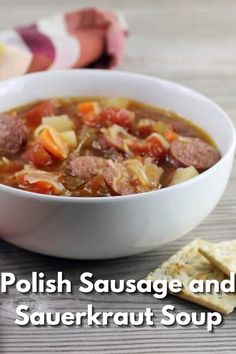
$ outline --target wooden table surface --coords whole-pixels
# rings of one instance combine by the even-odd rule
[[[125,59],[120,69],[149,74],[176,81],[189,86],[204,93],[221,105],[236,123],[236,101],[235,97],[236,67],[236,2],[232,0],[144,0],[95,1],[75,0],[0,0],[0,29],[29,22],[38,17],[81,6],[94,5],[120,9],[125,13],[130,26],[131,35],[128,40]],[[81,311],[91,302],[97,310],[129,311],[143,311],[148,305],[159,315],[164,304],[174,304],[179,311],[187,311],[202,310],[202,308],[171,297],[159,302],[149,295],[100,295],[96,294],[86,295],[20,295],[12,291],[8,296],[0,296],[0,353],[7,353],[115,353],[120,354],[137,353],[141,354],[160,353],[236,353],[236,313],[225,318],[224,324],[213,334],[208,333],[205,328],[187,327],[164,327],[157,322],[156,327],[120,328],[112,325],[108,328],[89,327],[77,328],[66,328],[62,326],[55,328],[19,328],[14,323],[16,306],[23,301],[35,310],[47,311]],[[214,241],[229,239],[235,237],[236,225],[236,171],[235,166],[229,184],[221,201],[212,214],[196,229],[190,234],[175,242],[148,253],[115,261],[85,262],[64,260],[41,256],[22,250],[0,241],[0,270],[13,272],[20,278],[29,278],[32,271],[43,271],[50,277],[54,277],[57,271],[61,271],[76,285],[82,271],[92,271],[97,278],[114,279],[142,278],[155,267],[192,239],[199,237]]]

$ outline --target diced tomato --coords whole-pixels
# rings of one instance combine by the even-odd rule
[[[28,186],[28,191],[30,187],[30,191],[42,194],[46,194],[50,195],[55,194],[55,191],[51,184],[46,182],[41,181],[33,184],[29,187]]]
[[[164,135],[164,136],[169,143],[170,141],[170,143],[176,140],[179,136],[180,135],[171,130],[167,131]]]
[[[154,136],[151,136],[147,138],[148,145],[149,147],[149,151],[150,151],[149,155],[155,157],[159,157],[163,156],[163,155],[165,151],[163,146],[160,140]]]
[[[149,154],[147,155],[154,157],[158,158],[158,159],[162,158],[165,154],[165,152],[163,148],[163,147],[160,142],[156,143],[151,143],[147,144],[149,145]]]
[[[42,181],[36,182],[32,184],[30,184],[22,180],[21,184],[24,189],[31,192],[37,193],[50,195],[54,195],[55,193],[55,191],[53,187],[50,183]]]
[[[99,127],[101,123],[101,121],[100,116],[95,114],[96,113],[91,112],[86,114],[85,114],[81,116],[83,123],[90,126],[95,127]]]
[[[55,114],[55,103],[53,100],[49,100],[49,101],[44,102],[34,107],[29,111],[24,114],[24,118],[26,122],[27,125],[31,127],[35,127],[41,124],[41,121],[44,116],[51,116]]]
[[[150,135],[153,131],[151,126],[142,126],[144,127],[139,127],[138,129],[138,133],[140,138],[145,138]]]
[[[24,160],[28,162],[28,163],[32,163],[34,166],[39,167],[44,167],[51,164],[53,161],[51,156],[44,148],[41,143],[36,143],[29,149],[25,152],[23,156]]]
[[[135,116],[134,112],[132,112],[126,109],[122,108],[123,109],[113,108],[108,108],[103,111],[102,111],[100,115],[101,118],[101,122],[107,124],[105,123],[110,123],[119,125],[123,127],[128,127],[131,125],[135,118]]]
[[[138,140],[136,142],[132,143],[129,147],[133,153],[138,155],[142,155],[142,156],[147,154],[149,153],[149,149],[148,144],[143,142],[144,141]]]
[[[80,115],[84,124],[96,127],[107,126],[114,124],[127,128],[131,125],[134,120],[135,116],[134,113],[126,109],[110,108],[108,108],[103,111],[100,113],[95,112],[97,111],[92,110],[82,114],[80,111]]]
[[[153,126],[154,122],[150,119],[142,119],[138,122],[137,127],[137,129],[140,137],[143,138],[145,138],[150,135],[153,131]]]
[[[164,150],[162,145],[159,140],[155,139],[150,140],[152,141],[145,142],[141,140],[139,140],[133,143],[130,147],[130,148],[134,154],[140,155],[143,156],[147,156],[154,157],[159,159],[159,158],[163,157],[164,153]]]
[[[25,185],[26,181],[25,183],[24,175],[22,174],[16,174],[16,177],[18,185],[22,185],[21,186]]]

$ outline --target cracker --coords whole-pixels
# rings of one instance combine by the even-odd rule
[[[219,269],[223,272],[229,276],[230,276],[230,272],[235,272],[236,274],[236,241],[235,239],[230,241],[226,241],[215,244],[209,242],[203,243],[205,244],[200,245],[199,250],[200,253],[204,256],[213,264]]]
[[[183,291],[179,294],[175,294],[178,296],[189,301],[199,304],[212,310],[220,312],[224,314],[228,314],[233,311],[236,304],[236,294],[216,293],[214,291],[210,294],[195,294],[190,291],[188,287],[189,282],[193,279],[211,280],[214,279],[220,282],[226,278],[225,274],[208,261],[204,256],[199,253],[198,249],[204,245],[206,241],[198,239],[187,245],[171,257],[158,268],[148,275],[146,279],[154,280],[158,279],[162,280],[166,279],[168,280],[177,279],[181,281],[183,285]]]

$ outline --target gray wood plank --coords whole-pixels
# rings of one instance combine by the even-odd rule
[[[125,57],[121,69],[149,74],[176,81],[189,86],[204,93],[220,104],[230,115],[236,124],[235,86],[236,76],[236,2],[232,0],[178,0],[145,0],[119,0],[88,1],[80,0],[79,6],[97,5],[106,8],[119,8],[125,13],[130,26],[131,34],[128,40]],[[213,334],[208,333],[205,328],[183,327],[164,328],[157,319],[156,328],[143,327],[139,328],[119,328],[113,325],[108,328],[87,327],[79,328],[67,328],[63,327],[53,328],[20,328],[14,325],[15,307],[22,302],[28,304],[31,308],[44,311],[79,311],[86,308],[88,303],[92,303],[97,310],[123,311],[128,310],[141,311],[149,305],[160,317],[162,305],[173,303],[179,311],[194,311],[202,308],[171,297],[159,302],[151,296],[137,295],[117,295],[79,294],[54,296],[46,295],[33,295],[22,296],[11,290],[9,296],[0,296],[0,353],[82,353],[118,353],[122,354],[135,353],[139,354],[166,353],[236,353],[235,331],[236,327],[235,314],[226,317],[223,326]],[[188,235],[177,241],[145,254],[113,261],[89,262],[70,261],[42,256],[21,250],[4,242],[0,242],[0,271],[10,271],[21,277],[29,279],[31,271],[44,271],[50,279],[60,270],[77,286],[80,274],[84,271],[92,271],[96,278],[117,279],[142,278],[153,268],[171,255],[179,248],[195,237],[200,237],[215,241],[236,237],[236,167],[234,166],[232,177],[223,198],[212,214],[196,229]],[[78,7],[78,1],[72,0],[0,0],[0,29],[30,22],[37,18],[67,9],[74,9]]]

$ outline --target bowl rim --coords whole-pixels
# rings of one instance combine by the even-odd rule
[[[12,187],[2,184],[0,184],[0,191],[7,192],[26,199],[34,199],[40,201],[45,201],[58,203],[77,203],[88,204],[92,203],[99,204],[114,202],[129,201],[156,195],[160,196],[169,192],[182,189],[203,179],[213,172],[214,174],[214,170],[221,166],[228,157],[235,152],[236,144],[236,132],[233,123],[226,112],[216,103],[207,96],[184,85],[172,81],[149,75],[130,72],[126,71],[112,70],[112,71],[101,69],[75,69],[71,70],[58,70],[33,73],[6,80],[0,81],[0,87],[18,81],[31,79],[30,77],[58,75],[71,75],[84,72],[89,74],[110,75],[130,76],[137,79],[142,80],[158,81],[164,85],[173,85],[176,89],[184,91],[206,101],[219,111],[227,123],[232,134],[232,141],[228,149],[218,162],[207,170],[195,177],[176,185],[157,190],[135,194],[118,196],[96,197],[78,197],[64,196],[46,195],[23,190]]]

